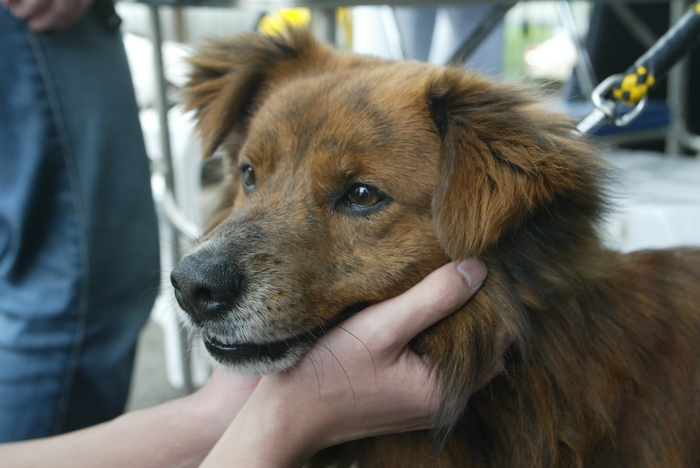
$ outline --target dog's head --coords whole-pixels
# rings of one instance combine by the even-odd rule
[[[460,70],[412,62],[400,63],[334,52],[301,31],[291,31],[277,38],[252,34],[209,43],[193,61],[194,71],[184,93],[188,107],[195,109],[206,157],[222,147],[230,166],[229,189],[212,229],[176,268],[172,276],[178,301],[194,326],[202,332],[206,347],[218,361],[248,372],[273,372],[293,365],[326,329],[367,305],[400,294],[449,259],[490,255],[531,219],[546,213],[567,223],[566,201],[591,180],[590,160],[571,143],[569,122],[535,110],[530,98],[519,89],[492,82]],[[597,200],[590,200],[590,210],[596,210]]]

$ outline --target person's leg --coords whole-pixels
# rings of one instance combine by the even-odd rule
[[[135,340],[156,295],[159,272],[156,222],[150,191],[148,167],[126,60],[119,35],[106,32],[90,13],[67,32],[34,35],[3,10],[0,14],[0,63],[0,197],[0,442],[44,436],[90,425],[115,417],[122,411],[128,392]]]

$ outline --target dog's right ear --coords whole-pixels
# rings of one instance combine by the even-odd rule
[[[307,30],[289,28],[279,35],[271,36],[255,33],[245,33],[232,38],[216,38],[201,46],[189,62],[193,68],[188,82],[181,91],[187,109],[196,111],[197,128],[202,137],[203,155],[205,159],[212,156],[236,125],[244,125],[272,84],[291,78],[320,65],[331,51],[313,38]]]

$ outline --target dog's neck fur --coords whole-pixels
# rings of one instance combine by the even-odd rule
[[[567,466],[591,466],[591,457],[599,456],[608,463],[624,441],[625,432],[636,431],[635,423],[626,420],[626,412],[638,396],[639,389],[648,385],[648,376],[653,373],[649,363],[666,351],[669,342],[674,343],[670,324],[660,322],[657,329],[650,329],[648,321],[627,319],[611,311],[623,309],[645,310],[634,291],[645,287],[644,280],[632,269],[625,270],[625,257],[602,246],[594,232],[594,223],[590,221],[565,227],[546,225],[557,221],[550,219],[537,227],[531,225],[542,221],[535,217],[521,234],[503,240],[485,256],[494,287],[486,292],[502,311],[510,309],[510,325],[515,330],[515,343],[508,355],[507,372],[496,379],[488,389],[473,396],[467,410],[467,439],[473,442],[468,450],[478,460],[491,466],[516,466],[520,467]],[[663,466],[663,458],[653,448],[651,439],[648,450],[639,452],[640,466]],[[544,243],[543,230],[565,236]],[[516,413],[521,427],[498,423],[512,419]],[[578,355],[561,356],[561,349],[577,350]],[[541,229],[537,235],[528,236],[534,229]],[[508,453],[508,459],[493,459]]]

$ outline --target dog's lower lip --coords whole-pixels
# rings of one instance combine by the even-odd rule
[[[295,343],[301,342],[296,338],[264,344],[241,343],[239,344],[227,344],[222,342],[211,336],[206,336],[204,339],[205,346],[208,351],[213,354],[225,357],[241,359],[242,358],[249,358],[266,357],[274,359],[284,354]]]
[[[343,320],[351,316],[370,305],[370,302],[359,302],[344,309],[331,320],[299,334],[279,341],[261,344],[249,343],[225,343],[213,336],[204,334],[204,344],[210,354],[231,361],[241,361],[266,357],[273,360],[284,356],[289,349],[295,346],[308,344],[315,341],[329,329]]]

